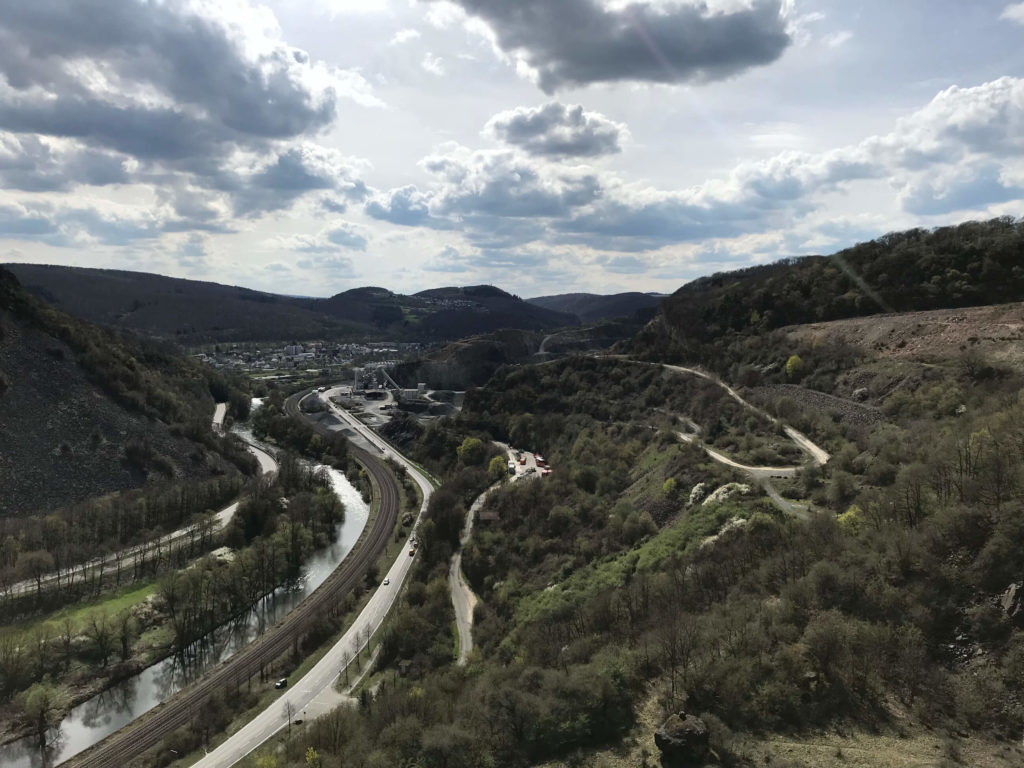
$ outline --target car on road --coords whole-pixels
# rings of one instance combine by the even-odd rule
[[[288,678],[280,678],[275,684],[275,689],[283,689],[287,687],[288,683]]]
[[[387,586],[390,584],[390,580],[389,578],[385,578],[384,580],[383,578],[382,584],[383,586]]]

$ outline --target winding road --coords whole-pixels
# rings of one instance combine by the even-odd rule
[[[772,501],[782,511],[804,519],[808,517],[808,507],[786,500],[770,482],[772,478],[781,479],[795,477],[802,467],[798,466],[774,467],[745,465],[735,461],[724,454],[701,442],[695,428],[693,433],[676,432],[677,436],[684,441],[698,444],[715,461],[742,471],[761,486]],[[663,368],[680,374],[698,376],[714,383],[721,387],[735,400],[743,406],[770,420],[774,424],[782,424],[779,420],[761,409],[751,404],[743,398],[730,386],[718,378],[697,369],[666,364],[661,364]],[[808,463],[819,466],[828,462],[831,456],[823,449],[797,430],[787,425],[783,425],[784,432],[808,457]],[[695,424],[690,420],[691,427],[696,428]]]

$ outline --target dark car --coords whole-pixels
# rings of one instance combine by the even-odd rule
[[[288,678],[280,678],[275,684],[275,689],[282,689],[287,687],[288,683]]]

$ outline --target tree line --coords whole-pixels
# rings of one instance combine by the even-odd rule
[[[876,314],[983,305],[1019,301],[1024,294],[1024,222],[1011,216],[927,230],[921,228],[889,234],[828,256],[808,256],[701,278],[685,285],[663,301],[656,321],[648,325],[629,345],[635,353],[662,360],[681,360],[708,365],[721,372],[715,353],[722,339],[735,334],[756,335],[789,325],[832,320]]]

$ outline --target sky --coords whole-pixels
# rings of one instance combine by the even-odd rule
[[[295,295],[326,296],[367,284],[407,293],[440,286],[490,283],[525,297],[569,292],[670,291],[701,275],[810,253],[829,253],[891,231],[1024,213],[1024,2],[979,0],[216,0],[0,0],[0,260],[146,271]]]

